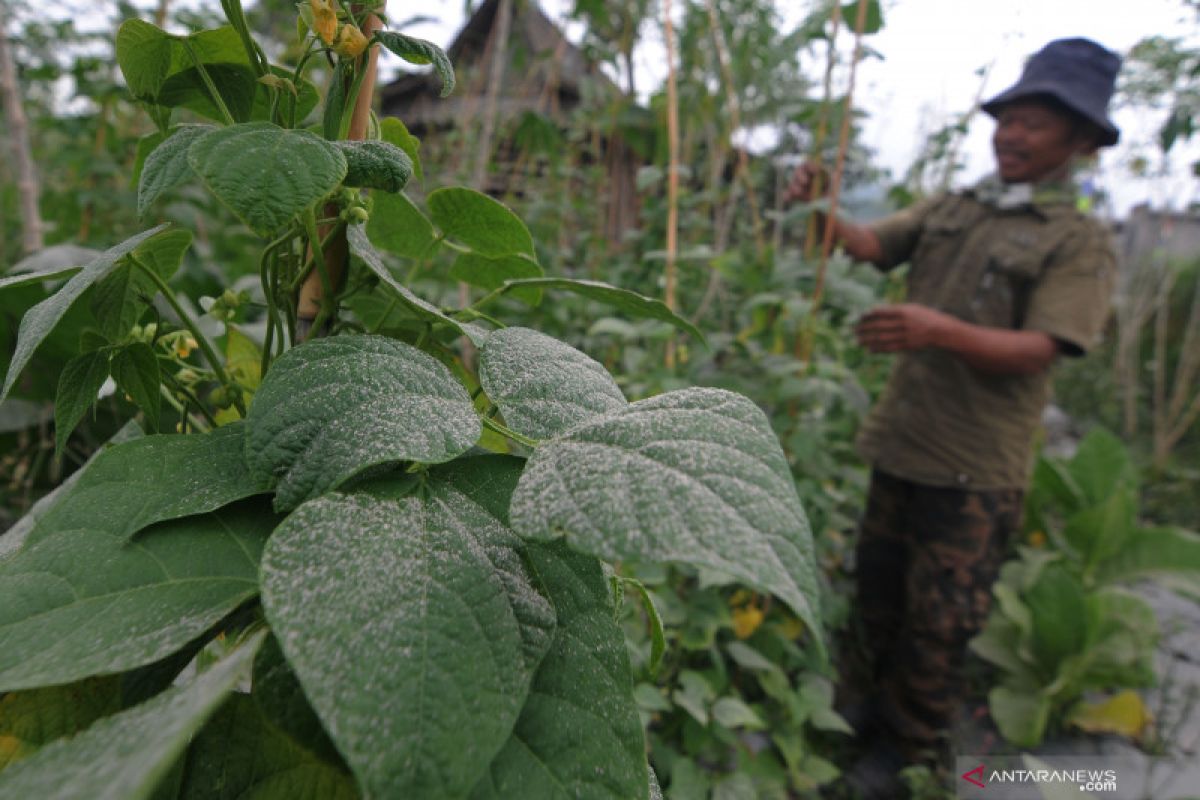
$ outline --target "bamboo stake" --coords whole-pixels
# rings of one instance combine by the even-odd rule
[[[40,192],[30,146],[28,123],[23,107],[10,41],[7,34],[6,25],[10,10],[6,2],[0,2],[0,99],[8,125],[12,153],[16,168],[17,187],[21,210],[23,251],[28,254],[42,249],[44,245],[42,220],[40,214]]]
[[[858,0],[855,28],[855,43],[853,59],[851,63],[847,90],[844,102],[836,161],[831,181],[829,199],[829,210],[825,217],[821,254],[809,315],[810,320],[815,320],[822,302],[829,257],[833,243],[836,214],[838,206],[851,125],[853,97],[858,63],[861,59],[862,43],[862,32],[865,26],[868,0]],[[808,362],[811,355],[812,341],[811,336],[805,336],[801,357],[801,361]]]
[[[832,79],[837,60],[836,42],[840,31],[842,19],[840,2],[835,0],[831,13],[832,29],[827,50],[826,65],[823,82],[823,98],[818,117],[817,129],[814,136],[809,156],[818,164],[822,160],[821,153],[827,133],[829,112],[832,102]],[[804,254],[806,259],[812,259],[817,241],[817,219],[815,214],[809,214],[805,239]],[[818,195],[822,191],[821,176],[817,175],[814,180],[814,190]]]
[[[499,0],[496,22],[491,33],[493,39],[487,91],[480,137],[477,147],[472,182],[476,189],[484,192],[488,165],[491,155],[497,112],[497,103],[505,73],[509,35],[513,13],[513,0]]]
[[[732,144],[732,134],[741,128],[741,112],[739,98],[737,94],[724,33],[720,27],[715,0],[706,0],[706,6],[717,57],[725,87],[730,124],[730,139]],[[757,257],[762,260],[765,252],[765,243],[762,220],[758,206],[757,196],[750,178],[748,155],[743,147],[737,151],[737,161],[735,169],[735,178],[743,182],[755,240]]]
[[[379,45],[372,45],[359,59],[365,59],[364,73],[346,137],[351,140],[361,140],[365,138],[368,127],[377,71]],[[325,294],[320,271],[314,269],[305,280],[300,290],[297,307],[297,313],[301,327],[297,335],[304,339],[307,335],[320,335],[320,331],[303,330],[310,326],[319,313]],[[324,249],[323,258],[330,285],[336,293],[342,283],[350,256],[344,226]],[[376,14],[369,14],[362,24],[362,32],[368,39],[383,26],[381,17]],[[338,212],[336,204],[330,204],[325,207],[325,217],[336,216]],[[323,226],[318,229],[318,236],[323,241],[334,226]],[[362,7],[355,3],[351,8],[354,13],[358,13]],[[381,4],[378,11],[383,12],[387,4]]]
[[[673,312],[676,308],[676,269],[679,185],[678,178],[679,140],[678,107],[675,42],[673,25],[671,19],[671,0],[663,0],[664,13],[663,23],[668,63],[667,98],[668,146],[668,210],[666,238],[665,289],[665,303]],[[667,343],[664,363],[667,369],[674,369],[676,361],[676,350],[673,334]]]

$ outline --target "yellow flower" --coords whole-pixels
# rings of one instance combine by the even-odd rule
[[[353,24],[347,24],[342,26],[338,33],[336,41],[333,46],[335,51],[340,55],[347,58],[356,58],[368,47],[368,40],[362,32]]]
[[[805,627],[802,621],[795,617],[788,615],[783,621],[780,626],[780,630],[784,637],[791,641],[796,641],[803,635]]]
[[[333,45],[337,31],[337,16],[332,4],[332,0],[310,0],[313,17],[313,29],[325,44]]]
[[[175,352],[181,358],[187,358],[190,354],[198,345],[194,337],[190,335],[180,336],[175,343]]]
[[[735,635],[740,639],[745,639],[751,636],[763,622],[764,613],[757,605],[747,605],[732,610],[732,625]]]
[[[1029,533],[1027,538],[1030,546],[1036,549],[1044,548],[1047,542],[1047,535],[1042,531],[1036,530]]]

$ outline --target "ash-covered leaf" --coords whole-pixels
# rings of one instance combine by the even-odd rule
[[[265,634],[259,633],[184,687],[173,688],[147,702],[99,721],[75,737],[61,739],[0,773],[0,797],[48,800],[72,800],[85,797],[91,800],[139,800],[150,797],[195,734],[248,673],[253,657]]]
[[[443,50],[431,42],[402,34],[394,31],[377,31],[373,38],[392,52],[408,62],[419,65],[432,64],[442,82],[441,97],[447,97],[455,87],[455,75],[451,63]]]
[[[554,338],[528,328],[510,327],[490,333],[480,351],[479,378],[488,396],[500,409],[508,426],[515,431],[537,439],[549,438],[580,422],[605,413],[624,409],[628,403],[613,378],[602,365],[578,350]]]
[[[274,532],[263,559],[264,607],[286,657],[327,730],[369,797],[461,797],[473,786],[508,737],[525,698],[534,669],[549,645],[554,613],[538,593],[519,556],[520,540],[488,511],[460,489],[454,472],[444,474],[436,469],[422,491],[407,495],[393,477],[370,480],[352,494],[331,494],[303,504]]]
[[[526,536],[543,540],[565,535],[571,546],[609,560],[677,562],[719,571],[785,600],[819,637],[818,593],[810,529],[783,454],[763,412],[746,397],[718,389],[686,389],[644,400],[581,424],[537,447],[519,483],[510,512],[514,529]]]
[[[515,798],[610,798],[617,800],[648,797],[649,780],[644,737],[633,695],[633,682],[622,631],[615,621],[606,580],[599,562],[593,557],[574,552],[560,543],[530,546],[527,557],[548,592],[558,618],[553,644],[538,668],[529,696],[508,742],[471,793],[472,800]]]
[[[347,172],[343,182],[345,186],[378,189],[392,193],[400,192],[413,174],[413,162],[401,148],[387,142],[376,140],[358,141],[339,141],[334,143],[340,148],[347,163]]]
[[[285,353],[274,364],[258,390],[247,419],[245,455],[252,479],[260,488],[276,488],[275,508],[285,511],[334,488],[366,468],[390,462],[411,461],[434,463],[446,462],[470,448],[478,439],[482,428],[467,391],[441,362],[412,346],[380,336],[341,336],[308,342]]]
[[[185,182],[193,176],[193,171],[188,162],[188,150],[194,141],[205,134],[216,129],[213,125],[187,124],[178,127],[146,157],[139,179],[138,188],[138,214],[143,217],[155,200],[168,190]]]
[[[254,232],[262,236],[272,235],[311,205],[336,189],[346,175],[347,163],[340,149],[311,132],[285,129],[266,122],[253,122],[217,129],[198,137],[188,149],[188,162],[212,193]]]

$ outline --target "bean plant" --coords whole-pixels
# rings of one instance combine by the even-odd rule
[[[556,338],[497,319],[508,298],[534,304],[551,292],[571,292],[700,337],[701,333],[658,301],[603,283],[545,275],[526,225],[501,203],[467,188],[430,191],[423,210],[401,191],[420,166],[417,144],[400,121],[369,119],[365,140],[347,141],[371,46],[381,46],[414,63],[432,63],[449,93],[455,78],[445,54],[430,43],[365,23],[384,9],[314,0],[300,5],[299,30],[307,48],[296,66],[272,65],[249,31],[238,0],[223,0],[226,26],[177,36],[135,18],[120,26],[115,46],[129,92],[145,105],[158,130],[142,141],[137,203],[147,217],[178,187],[202,186],[261,240],[261,296],[232,289],[196,304],[170,287],[194,236],[171,223],[150,227],[82,267],[4,278],[0,288],[68,280],[24,315],[0,397],[19,387],[42,345],[68,316],[90,320],[58,382],[54,424],[60,448],[107,384],[138,406],[141,417],[0,539],[0,797],[527,798],[656,796],[619,616],[620,561],[678,563],[717,572],[778,598],[805,622],[817,652],[822,652],[811,536],[787,463],[762,411],[742,395],[718,389],[681,389],[630,403],[602,365]],[[473,303],[450,308],[417,295],[393,267],[397,257],[483,288]],[[314,319],[305,321],[297,292],[310,274],[323,285]],[[325,100],[306,76],[320,63],[332,73]]]

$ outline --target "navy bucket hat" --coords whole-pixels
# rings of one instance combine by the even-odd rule
[[[1093,41],[1083,38],[1054,40],[1028,59],[1018,83],[981,105],[983,110],[995,118],[1005,104],[1038,95],[1048,95],[1098,126],[1101,132],[1101,146],[1108,146],[1118,143],[1120,131],[1108,117],[1107,107],[1114,91],[1116,77],[1122,62],[1119,56]]]

